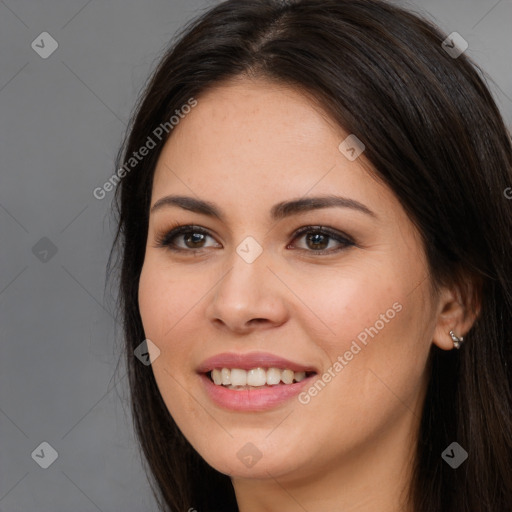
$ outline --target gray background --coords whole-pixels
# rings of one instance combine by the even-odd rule
[[[187,0],[137,2],[133,0],[101,2],[97,0],[0,0],[0,315],[0,512],[112,511],[157,511],[144,473],[132,432],[124,365],[118,366],[121,330],[112,317],[116,291],[104,293],[106,263],[115,227],[109,222],[110,192],[104,200],[95,199],[91,193],[115,172],[114,159],[139,90],[175,31],[214,2]],[[468,54],[496,81],[490,85],[509,127],[512,123],[511,1],[419,0],[402,4],[418,12],[427,12],[446,34],[457,31],[469,42]],[[53,465],[43,470],[30,455],[45,440],[59,453]],[[58,42],[57,51],[43,60],[30,45],[45,30]]]

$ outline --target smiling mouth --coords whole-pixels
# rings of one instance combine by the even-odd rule
[[[314,371],[301,371],[295,372],[291,369],[270,367],[272,368],[257,367],[247,371],[243,369],[235,368],[217,368],[204,374],[217,386],[233,390],[251,390],[285,386],[300,382],[316,374]]]

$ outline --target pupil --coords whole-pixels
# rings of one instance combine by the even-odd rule
[[[324,235],[320,234],[316,233],[318,234],[315,234],[308,236],[308,241],[312,241],[315,244],[319,243],[318,242],[322,243],[322,238],[324,242],[322,245],[321,249],[325,248],[327,244],[326,245],[325,240],[328,238]],[[316,248],[318,248],[318,245],[315,245]],[[320,241],[319,239],[318,237],[320,237]]]
[[[189,239],[192,239],[192,244],[196,244],[201,242],[204,235],[199,233],[195,233],[186,237],[187,238],[187,242],[191,240]]]

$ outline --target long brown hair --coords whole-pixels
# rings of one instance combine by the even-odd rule
[[[132,353],[145,337],[138,307],[138,285],[145,252],[152,182],[158,156],[172,129],[159,138],[153,137],[156,146],[130,170],[124,165],[147,141],[149,136],[178,109],[224,79],[247,75],[297,87],[315,98],[336,123],[365,142],[365,154],[380,178],[389,186],[423,236],[433,285],[457,283],[464,289],[477,291],[465,298],[469,307],[478,302],[482,308],[460,351],[442,351],[433,345],[429,359],[430,377],[421,423],[415,468],[410,492],[415,512],[504,512],[512,509],[512,401],[511,397],[512,269],[512,203],[503,191],[512,186],[512,152],[509,134],[482,77],[483,73],[464,53],[456,59],[441,45],[446,36],[426,19],[380,0],[228,0],[215,6],[188,25],[163,55],[138,101],[115,165],[126,170],[117,187],[114,208],[118,228],[107,268],[111,274],[113,253],[118,251],[120,302],[135,430],[149,468],[151,484],[162,510],[238,511],[231,480],[208,465],[182,435],[165,406],[150,367],[140,363]],[[455,440],[468,452],[468,458],[458,469],[452,469],[440,455]]]

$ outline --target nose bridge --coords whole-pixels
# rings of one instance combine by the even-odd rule
[[[219,288],[218,292],[224,294],[224,299],[229,300],[228,294],[232,294],[245,303],[256,298],[260,293],[263,286],[268,287],[268,279],[273,276],[267,267],[269,264],[269,251],[265,251],[261,245],[252,237],[247,237],[235,247],[229,259],[229,271],[219,284]]]
[[[208,308],[208,314],[211,319],[220,320],[233,329],[242,329],[253,319],[281,322],[284,318],[285,308],[280,289],[280,284],[268,267],[272,265],[269,257],[271,252],[266,250],[252,237],[246,237],[233,250],[228,263],[229,267],[217,286]]]

